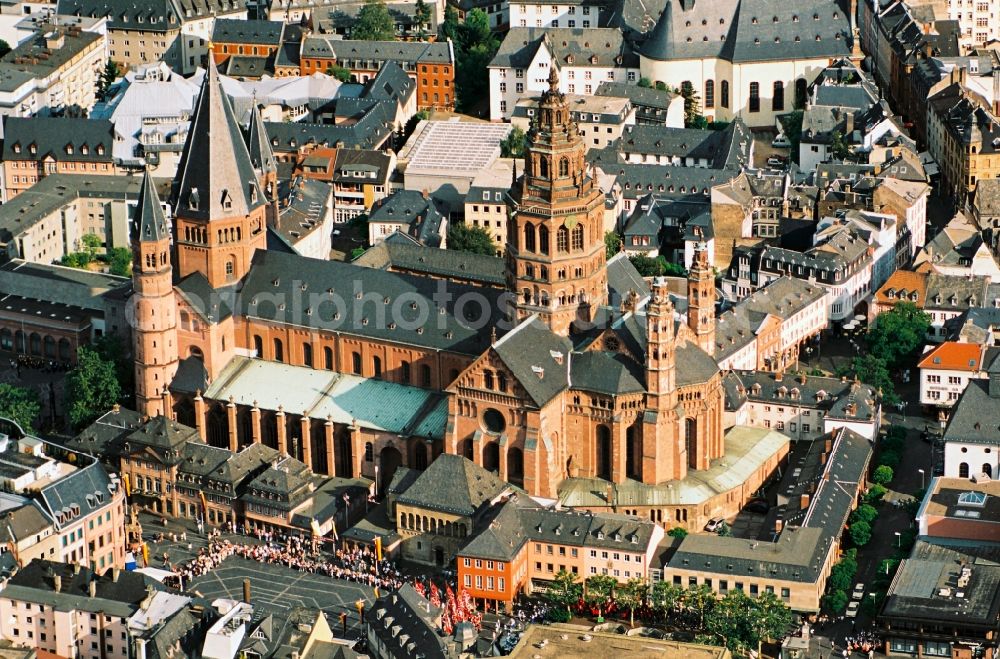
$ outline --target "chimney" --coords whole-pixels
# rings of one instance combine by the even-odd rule
[[[775,382],[781,382],[783,378],[783,374],[781,370],[779,370],[775,373],[774,378]]]
[[[846,114],[845,139],[849,138],[854,131],[854,125],[855,119],[853,111],[848,111]]]
[[[781,532],[783,528],[783,520],[780,518],[776,518],[775,521],[775,529],[774,529],[776,534]]]
[[[803,373],[800,378],[800,383],[804,386],[807,382],[807,374]]]
[[[800,495],[800,509],[805,510],[808,508],[810,500],[810,496],[807,492]]]
[[[55,592],[61,592],[62,582],[61,575],[55,574],[53,577],[53,587]]]
[[[89,594],[91,598],[96,597],[96,589],[97,583],[96,578],[93,578],[89,581],[88,586]]]
[[[113,583],[117,583],[119,579],[120,574],[120,570],[118,568],[114,568],[112,571],[112,579]]]
[[[249,578],[245,578],[243,581],[243,599],[245,603],[250,604],[251,602],[251,583]]]
[[[832,438],[828,438],[825,440],[824,447],[824,453],[829,453],[832,449],[832,445],[833,443]]]

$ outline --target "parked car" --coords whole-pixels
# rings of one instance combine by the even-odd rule
[[[779,133],[772,142],[772,147],[779,148],[790,148],[791,144],[790,140],[783,134]]]
[[[722,517],[716,517],[709,520],[709,521],[704,528],[705,531],[710,532],[715,532],[726,522]]]
[[[854,588],[852,595],[852,600],[860,600],[863,598],[865,589],[865,583],[857,583]]]
[[[786,164],[784,160],[778,157],[769,157],[766,163],[768,167],[779,169],[784,168]]]
[[[846,614],[847,618],[853,618],[857,617],[859,610],[860,606],[860,602],[855,600],[850,602],[847,607]]]
[[[747,503],[744,509],[749,512],[761,514],[766,514],[770,508],[765,499],[754,499]]]

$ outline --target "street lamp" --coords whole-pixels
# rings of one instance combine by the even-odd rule
[[[920,472],[921,478],[921,489],[925,489],[925,470],[923,469],[918,469],[919,474]]]
[[[897,541],[897,547],[901,547],[901,533],[897,531],[898,532],[894,532],[895,537],[896,535]]]

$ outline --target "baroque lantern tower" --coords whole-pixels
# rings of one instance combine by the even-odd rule
[[[694,342],[709,355],[714,355],[715,343],[715,325],[716,321],[715,306],[716,294],[714,273],[708,259],[708,251],[700,229],[695,229],[698,236],[688,280],[688,326],[694,335]]]
[[[679,440],[679,411],[676,381],[676,352],[675,313],[666,279],[659,277],[654,280],[646,313],[647,340],[646,355],[646,412],[643,416],[642,469],[643,481],[657,483],[673,479],[680,480],[686,476],[686,450]]]
[[[596,185],[585,161],[585,145],[570,114],[564,95],[558,90],[558,73],[555,66],[550,68],[549,88],[542,97],[535,120],[529,132],[524,175],[519,190],[516,186],[511,195],[513,207],[508,224],[508,242],[505,250],[507,287],[516,297],[515,322],[537,313],[556,335],[568,335],[574,322],[590,323],[600,305],[605,304],[607,295],[606,260],[603,233],[604,195]]]
[[[134,316],[134,353],[137,411],[146,416],[169,415],[170,409],[168,387],[178,369],[178,353],[175,303],[170,254],[170,235],[162,208],[151,177],[147,171],[144,175],[138,199],[133,240],[133,295],[131,299]]]
[[[261,177],[255,169],[240,127],[228,98],[222,88],[216,66],[209,57],[208,69],[203,81],[174,183],[173,199],[178,275],[182,279],[195,272],[201,272],[213,288],[228,286],[242,279],[248,270],[255,250],[266,248],[266,224],[267,200],[261,185]]]

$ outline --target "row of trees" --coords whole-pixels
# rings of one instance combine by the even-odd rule
[[[132,269],[132,253],[130,249],[123,247],[109,248],[103,254],[99,254],[98,250],[101,246],[101,239],[95,234],[87,234],[82,237],[83,249],[78,251],[66,254],[61,260],[61,264],[68,267],[83,269],[88,269],[91,263],[102,262],[107,264],[111,274],[121,276],[130,277]]]
[[[481,9],[473,9],[466,14],[464,21],[460,21],[457,10],[449,4],[445,9],[444,20],[440,28],[440,39],[452,39],[456,61],[456,106],[459,111],[469,113],[489,98],[489,85],[488,66],[499,48],[499,41],[490,28],[488,15]]]
[[[680,622],[682,627],[700,632],[695,638],[700,642],[725,646],[736,653],[755,649],[760,657],[761,644],[767,639],[779,639],[787,634],[793,622],[792,610],[769,591],[755,597],[750,597],[741,590],[734,590],[719,598],[713,590],[704,584],[686,589],[664,581],[657,582],[650,587],[642,578],[633,578],[621,584],[610,575],[596,575],[580,583],[576,574],[560,570],[546,594],[546,598],[556,609],[555,619],[568,620],[573,612],[594,613],[628,612],[630,624],[634,626],[637,612],[652,620]]]

